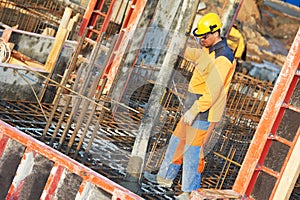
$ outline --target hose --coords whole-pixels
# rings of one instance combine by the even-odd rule
[[[0,62],[4,63],[8,62],[11,56],[11,51],[8,44],[5,42],[3,38],[0,38]]]

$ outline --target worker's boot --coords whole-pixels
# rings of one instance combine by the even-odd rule
[[[160,177],[162,176],[152,174],[148,172],[145,172],[144,174],[144,178],[150,182],[158,184],[165,187],[170,188],[172,186],[173,182],[174,181],[170,180]]]
[[[177,200],[189,200],[190,198],[190,193],[189,192],[185,192],[177,196],[175,196],[175,198]]]

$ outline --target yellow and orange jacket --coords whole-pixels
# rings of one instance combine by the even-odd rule
[[[226,39],[222,39],[222,40],[209,49],[203,47],[201,48],[191,48],[187,47],[184,55],[187,60],[194,62],[195,66],[195,69],[189,84],[189,91],[188,95],[198,96],[197,97],[190,108],[191,113],[195,116],[197,115],[196,120],[206,120],[210,122],[217,122],[221,120],[226,104],[226,100],[231,80],[235,70],[236,63],[232,52],[227,45]]]

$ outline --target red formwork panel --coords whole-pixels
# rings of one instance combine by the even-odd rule
[[[119,185],[105,177],[99,174],[87,167],[81,164],[67,156],[61,153],[41,142],[22,132],[0,120],[0,135],[1,149],[5,147],[4,143],[5,144],[8,139],[14,140],[23,145],[27,148],[26,152],[31,151],[41,155],[55,163],[53,167],[57,170],[52,169],[51,173],[45,186],[43,196],[42,194],[43,199],[49,199],[54,192],[58,184],[59,179],[61,176],[62,170],[66,169],[71,173],[73,173],[81,177],[84,182],[88,182],[92,184],[106,192],[112,195],[112,199],[121,200],[139,200],[143,198],[133,193],[129,190]],[[13,195],[17,195],[18,191],[12,185]],[[80,193],[83,191],[84,187],[80,187],[78,191]],[[22,183],[18,186],[21,187]]]
[[[1,130],[0,131],[0,158],[1,158],[7,143],[9,138],[5,135],[3,134]]]

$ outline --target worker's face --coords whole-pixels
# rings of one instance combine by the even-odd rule
[[[214,43],[215,39],[214,35],[216,34],[214,33],[207,33],[199,37],[201,45],[207,48],[211,47]]]

